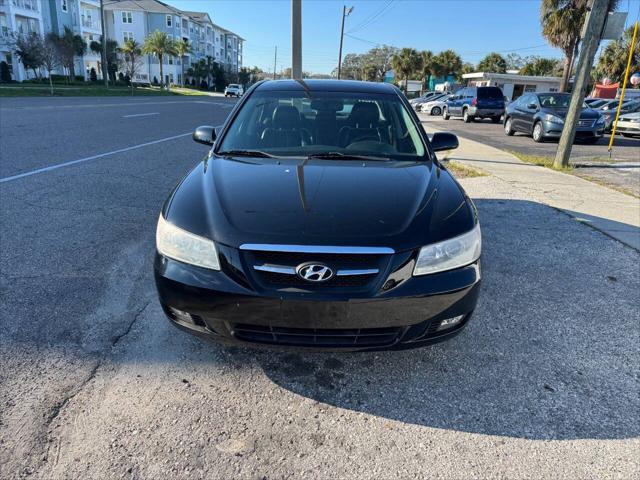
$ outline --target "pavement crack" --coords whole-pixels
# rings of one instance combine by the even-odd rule
[[[123,338],[128,335],[131,331],[133,327],[140,317],[144,312],[149,305],[151,301],[147,301],[142,307],[138,309],[133,318],[122,333],[114,337],[112,340],[111,348],[115,347],[120,341]]]

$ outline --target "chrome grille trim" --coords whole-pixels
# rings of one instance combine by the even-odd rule
[[[243,244],[238,248],[242,250],[278,252],[299,253],[334,254],[394,254],[395,250],[388,247],[372,247],[350,246],[333,246],[311,245],[292,245],[270,244]]]
[[[254,270],[275,273],[290,275],[295,275],[297,270],[293,267],[278,265],[262,264],[264,265],[253,265]],[[345,276],[368,275],[380,273],[378,269],[343,269],[336,272],[336,276]]]

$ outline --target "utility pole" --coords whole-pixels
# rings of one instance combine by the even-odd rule
[[[273,76],[273,80],[277,79],[276,78],[276,73],[277,55],[277,45],[275,46],[274,61]]]
[[[554,168],[564,168],[568,166],[573,143],[575,139],[575,134],[587,88],[594,59],[604,27],[608,12],[609,0],[592,0],[590,9],[588,13],[583,27],[582,44],[569,107],[565,120],[554,162]]]
[[[340,45],[339,49],[338,70],[337,79],[339,80],[341,77],[341,70],[342,54],[343,44],[344,30],[345,18],[353,11],[354,7],[349,7],[349,9],[345,6],[343,6],[342,19],[341,24],[341,28]]]
[[[302,80],[302,59],[301,32],[302,28],[301,17],[301,0],[291,0],[291,32],[292,54],[292,79],[298,80]]]
[[[106,35],[104,17],[104,9],[103,0],[100,0],[100,6],[101,28],[102,33],[101,38],[101,52],[102,72],[104,85],[108,90],[108,67],[106,59]]]

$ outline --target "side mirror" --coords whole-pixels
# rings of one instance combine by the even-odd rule
[[[457,136],[453,134],[449,133],[442,132],[436,132],[433,136],[431,140],[431,144],[434,151],[439,151],[450,150],[458,148],[459,142]]]
[[[537,104],[533,103],[531,103],[527,105],[527,108],[533,110],[537,110],[538,108]]]
[[[193,140],[198,143],[204,144],[210,146],[214,145],[216,137],[215,127],[210,126],[198,126],[192,136]]]

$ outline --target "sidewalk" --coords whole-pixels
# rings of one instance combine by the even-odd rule
[[[459,137],[460,147],[450,152],[446,152],[447,158],[483,171],[504,182],[522,193],[525,197],[561,210],[578,221],[585,223],[619,241],[640,251],[640,199],[606,188],[573,175],[566,174],[543,167],[524,163],[511,154],[481,143]],[[424,128],[430,135],[438,131],[423,121]]]

